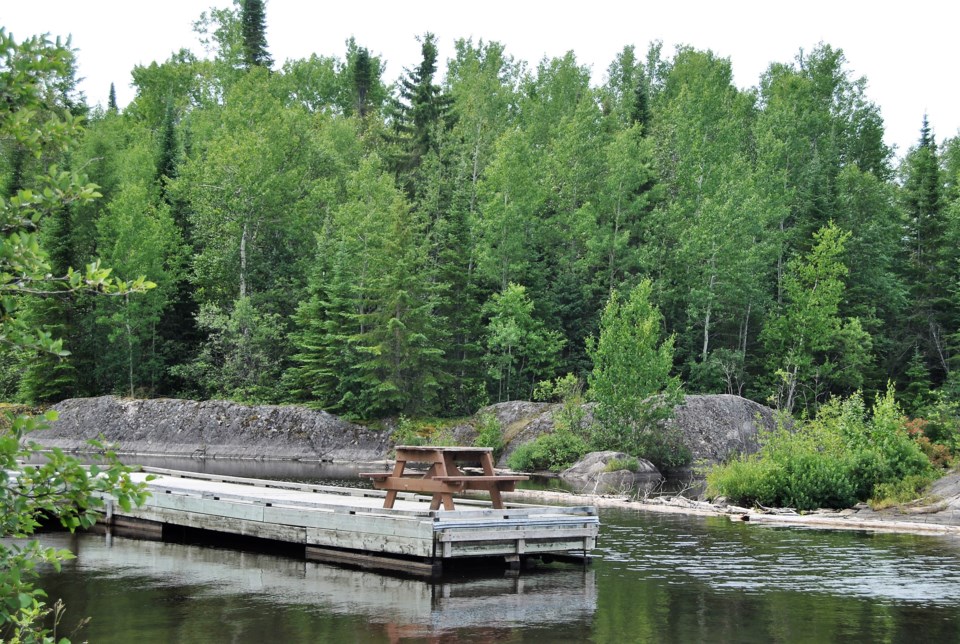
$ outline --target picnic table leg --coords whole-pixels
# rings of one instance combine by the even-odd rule
[[[388,509],[392,509],[394,505],[397,495],[397,490],[389,490],[385,497],[383,508]],[[397,459],[392,476],[395,477],[401,477],[405,468],[406,461]]]
[[[484,475],[491,476],[496,474],[493,463],[491,454],[488,452],[482,454],[480,460]]]
[[[499,488],[494,481],[489,489],[492,506],[495,509],[503,509],[503,503]],[[484,475],[491,476],[495,476],[495,472],[491,454],[489,452],[481,455],[481,464]]]
[[[443,454],[443,463],[438,464],[442,470],[441,476],[462,476],[463,473],[457,466],[453,456],[449,454]]]
[[[432,469],[435,470],[437,476],[455,476],[462,475],[462,472],[458,469],[452,456],[448,454],[443,454],[442,460],[434,464]],[[434,495],[431,509],[437,510],[442,502],[444,510],[453,511],[455,508],[451,493],[440,493]]]
[[[433,510],[438,510],[442,502],[444,510],[453,511],[455,508],[451,493],[434,493],[432,499],[430,509]]]

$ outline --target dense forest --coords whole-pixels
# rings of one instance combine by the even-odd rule
[[[196,25],[208,52],[177,51],[167,61],[133,68],[134,100],[127,106],[88,107],[71,72],[47,79],[42,110],[84,125],[73,145],[49,146],[35,155],[17,138],[0,139],[0,196],[7,200],[38,184],[51,166],[96,185],[99,199],[64,203],[38,230],[55,276],[99,258],[122,280],[144,275],[156,286],[141,295],[32,298],[23,302],[25,319],[63,339],[64,357],[5,350],[0,381],[3,399],[42,402],[107,393],[303,403],[358,419],[465,415],[489,402],[531,398],[539,383],[571,374],[585,383],[593,367],[592,347],[607,303],[643,284],[658,313],[659,338],[672,338],[673,369],[687,393],[737,393],[797,414],[810,413],[833,396],[884,391],[892,381],[903,409],[913,413],[960,398],[960,139],[937,141],[923,114],[917,114],[918,142],[898,160],[886,146],[880,108],[867,97],[865,78],[851,78],[842,50],[820,43],[789,61],[772,63],[753,89],[734,85],[729,60],[695,48],[623,47],[598,84],[573,53],[532,65],[509,57],[505,43],[460,40],[447,53],[429,32],[420,38],[422,60],[398,79],[386,79],[373,43],[347,42],[344,54],[274,63],[268,50],[262,2],[249,1],[203,14]]]

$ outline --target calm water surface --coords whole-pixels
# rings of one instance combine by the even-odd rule
[[[596,560],[591,567],[550,566],[512,576],[499,573],[429,582],[351,570],[261,553],[91,535],[44,535],[45,542],[76,551],[77,559],[41,580],[53,598],[63,597],[68,608],[66,623],[85,615],[93,618],[74,641],[107,642],[528,642],[960,642],[960,540],[948,537],[809,530],[735,523],[725,519],[604,510]]]

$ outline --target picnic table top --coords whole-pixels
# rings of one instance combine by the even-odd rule
[[[492,452],[494,448],[488,447],[440,446],[415,446],[399,445],[394,448],[398,451],[419,452],[434,452],[438,451],[443,452]]]

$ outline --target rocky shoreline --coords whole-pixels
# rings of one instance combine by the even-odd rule
[[[60,415],[51,428],[30,437],[44,447],[79,453],[90,453],[89,440],[101,437],[125,455],[226,460],[339,463],[384,463],[393,447],[390,430],[374,430],[321,411],[293,406],[247,406],[225,401],[199,401],[168,399],[145,400],[104,397],[66,400],[51,407]],[[844,511],[822,511],[801,514],[789,511],[742,508],[689,499],[682,496],[634,498],[617,494],[591,494],[522,490],[509,494],[509,498],[518,501],[592,505],[625,509],[730,517],[735,520],[838,529],[960,533],[960,474],[953,472],[935,483],[929,497],[912,505],[875,512],[864,504]],[[771,410],[736,396],[688,396],[685,403],[677,408],[675,418],[697,460],[717,461],[753,447],[758,426],[772,423]],[[552,404],[513,402],[490,406],[477,414],[495,414],[513,446],[552,429]],[[622,490],[655,473],[605,472],[580,489],[601,490],[613,480],[613,490]],[[469,419],[453,433],[468,445],[476,434]]]
[[[32,437],[43,445],[76,452],[89,451],[87,441],[101,437],[124,453],[175,456],[269,460],[298,460],[328,462],[370,462],[385,459],[393,445],[391,429],[372,429],[322,411],[294,405],[244,405],[228,401],[199,401],[176,399],[128,399],[112,396],[63,400],[51,407],[60,417],[49,429]],[[674,409],[674,417],[669,422],[681,432],[694,462],[720,462],[734,455],[755,450],[758,430],[774,426],[773,410],[738,396],[717,395],[688,397]],[[479,419],[493,417],[500,425],[505,445],[499,463],[502,467],[514,449],[553,429],[553,416],[559,404],[512,401],[487,406],[449,429],[450,436],[460,444],[471,444],[476,438]],[[584,411],[588,416],[593,409],[587,404]]]
[[[876,511],[864,504],[845,510],[819,510],[803,513],[787,509],[768,509],[746,508],[691,499],[681,496],[669,496],[635,499],[629,497],[540,490],[518,490],[504,495],[505,499],[518,502],[532,502],[565,505],[591,505],[601,508],[698,516],[726,516],[732,521],[835,530],[868,530],[872,532],[893,532],[913,534],[943,534],[960,536],[960,504],[956,498],[945,507],[929,506],[938,508],[929,512],[916,512],[907,507]],[[960,474],[949,474],[951,481],[960,481]]]
[[[371,462],[384,459],[392,446],[388,432],[372,430],[321,411],[301,407],[265,405],[247,406],[225,401],[198,401],[174,399],[123,399],[112,396],[82,399],[69,399],[52,406],[59,416],[50,428],[31,437],[45,447],[72,452],[90,451],[88,441],[100,437],[124,454],[176,457],[333,462]]]

